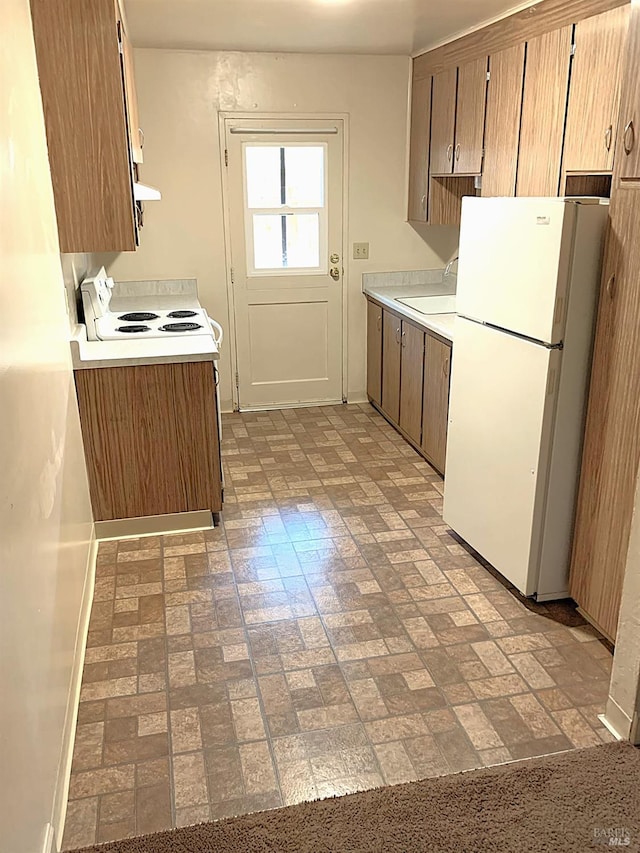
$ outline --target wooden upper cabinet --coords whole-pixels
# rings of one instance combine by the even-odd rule
[[[532,39],[527,45],[516,189],[517,196],[558,196],[559,188],[572,41],[572,26],[567,26]]]
[[[525,44],[523,43],[491,55],[489,59],[489,70],[490,78],[488,84],[485,132],[485,151],[482,182],[482,196],[515,196],[515,191],[525,58]]]
[[[133,168],[118,28],[118,13],[112,0],[31,0],[32,19],[61,252],[110,252],[135,250],[137,243],[137,221],[133,190]]]
[[[133,162],[139,164],[143,163],[143,152],[144,136],[140,126],[134,68],[133,50],[127,34],[126,25],[122,8],[120,3],[117,8],[118,14],[119,37],[122,47],[122,71],[129,138]]]
[[[631,15],[631,21],[626,58],[625,73],[625,82],[620,114],[620,144],[618,148],[618,155],[621,159],[619,174],[623,179],[640,180],[640,21],[640,6],[633,5]]]
[[[431,124],[431,138],[430,171],[432,175],[445,174],[451,174],[453,170],[453,161],[454,155],[457,89],[457,68],[453,68],[434,75],[433,80]]]
[[[382,308],[371,300],[367,300],[367,396],[378,405],[381,405],[382,387]]]
[[[629,24],[629,6],[623,6],[579,22],[576,26],[574,38],[575,50],[571,74],[563,164],[563,171],[607,172],[613,169],[625,43]]]
[[[423,79],[414,80],[412,90],[410,150],[408,219],[412,221],[426,222],[427,218],[429,153],[431,116],[431,77]]]
[[[483,147],[487,78],[487,57],[459,66],[458,73],[454,157],[454,174],[480,174],[482,170]]]

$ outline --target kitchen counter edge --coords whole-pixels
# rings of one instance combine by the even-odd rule
[[[452,344],[454,341],[456,314],[448,314],[426,315],[398,302],[399,287],[379,288],[364,287],[363,295],[372,299],[391,310],[396,314],[410,321],[421,328],[438,336]],[[440,295],[431,293],[426,295]],[[395,296],[390,295],[395,292]]]
[[[101,341],[87,341],[85,325],[79,324],[73,329],[70,341],[73,370],[86,369],[210,361],[219,360],[219,352],[212,335],[200,335],[181,338],[173,337],[165,339]]]

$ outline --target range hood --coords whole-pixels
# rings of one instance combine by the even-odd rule
[[[138,182],[133,182],[134,196],[134,200],[144,202],[144,201],[161,200],[161,192],[157,189],[148,185]]]

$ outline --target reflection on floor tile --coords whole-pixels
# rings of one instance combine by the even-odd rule
[[[207,532],[101,543],[81,696],[64,844],[66,849],[191,823],[599,743],[610,738],[596,717],[605,707],[611,653],[567,602],[536,606],[517,597],[453,535],[441,519],[442,480],[371,407],[357,405],[224,416],[225,504],[222,526]]]

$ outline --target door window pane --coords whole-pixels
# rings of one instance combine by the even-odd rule
[[[320,229],[319,214],[253,214],[253,228],[254,270],[297,268],[304,269],[318,268],[320,264]]]
[[[246,175],[248,207],[252,209],[259,208],[272,208],[282,206],[280,148],[273,146],[246,146]]]
[[[247,204],[249,209],[274,208],[282,206],[310,208],[324,207],[324,146],[246,146],[246,164]]]
[[[285,169],[285,202],[287,206],[294,207],[315,208],[324,206],[324,148],[313,146],[291,146],[284,149]]]
[[[297,270],[314,270],[319,274],[326,274],[327,211],[325,205],[326,157],[327,147],[322,144],[301,143],[295,144],[244,144],[246,197],[245,221],[247,230],[247,268],[250,274],[274,275],[279,271],[293,273]]]

